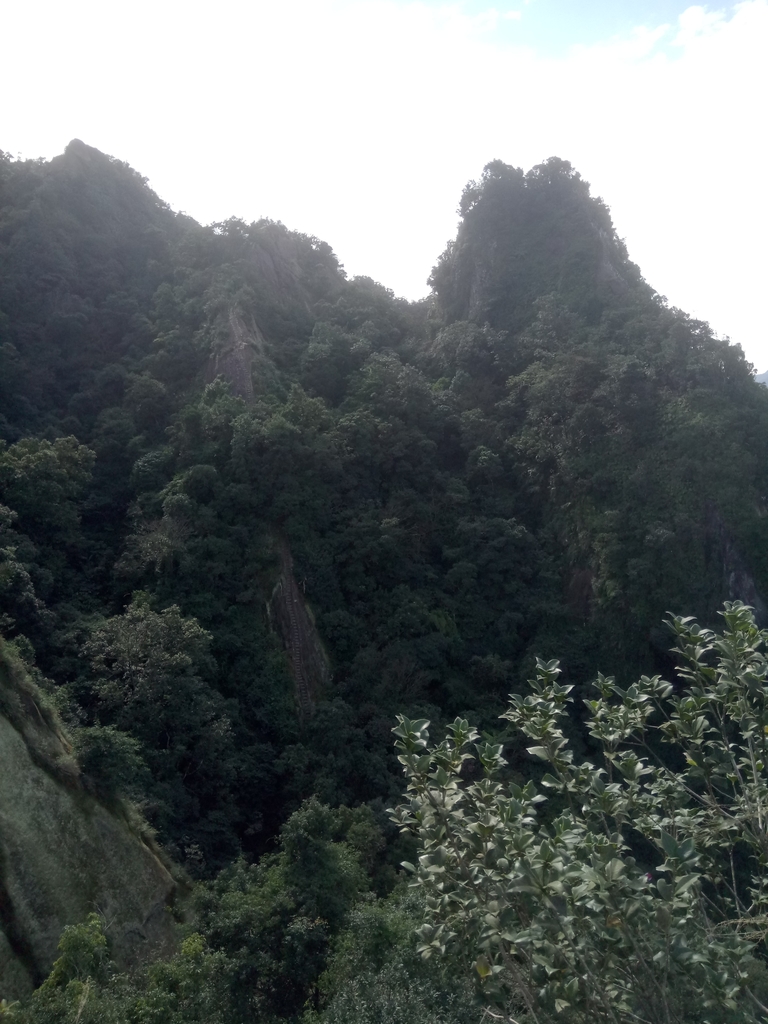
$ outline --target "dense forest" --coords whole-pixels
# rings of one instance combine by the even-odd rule
[[[328,243],[268,220],[201,225],[168,207],[129,166],[75,140],[52,161],[0,160],[0,654],[67,738],[82,789],[111,810],[130,806],[176,878],[177,949],[128,972],[116,967],[98,915],[68,924],[52,974],[27,964],[36,991],[0,1011],[18,1022],[393,1022],[457,1024],[482,1018],[470,953],[460,945],[427,960],[416,951],[425,898],[399,865],[416,857],[415,840],[386,814],[406,790],[391,733],[398,714],[443,728],[460,715],[504,749],[513,778],[535,778],[537,765],[500,716],[542,659],[556,658],[576,701],[564,732],[580,758],[596,748],[580,708],[601,668],[625,687],[642,674],[673,676],[668,611],[717,627],[722,602],[740,599],[768,626],[768,397],[742,351],[658,296],[629,258],[605,205],[567,161],[553,158],[525,172],[495,160],[462,193],[458,233],[431,270],[429,298],[409,303],[368,277],[348,278]]]

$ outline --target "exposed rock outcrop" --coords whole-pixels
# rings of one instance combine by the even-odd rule
[[[255,326],[252,332],[247,331],[239,312],[233,308],[228,313],[228,330],[226,340],[212,352],[208,375],[211,380],[220,375],[228,382],[232,393],[244,399],[248,405],[253,404],[254,394],[252,370],[255,359],[259,356],[264,357],[264,344],[259,331]]]
[[[269,603],[270,620],[283,641],[288,655],[291,670],[295,683],[297,704],[302,718],[312,714],[317,694],[322,686],[330,680],[330,668],[328,659],[316,629],[302,590],[295,578],[290,550],[286,539],[281,536],[278,540],[281,571]]]
[[[231,393],[243,399],[249,406],[253,404],[256,391],[262,391],[266,382],[275,375],[275,366],[267,351],[266,342],[257,324],[251,318],[248,324],[239,309],[232,306],[226,316],[226,321],[222,318],[219,322],[218,335],[210,356],[207,373],[207,377],[210,382],[220,375],[229,385]]]
[[[56,957],[58,940],[65,925],[80,922],[95,910],[102,916],[114,959],[126,969],[150,952],[170,951],[173,947],[172,923],[167,908],[177,885],[162,862],[125,819],[110,811],[84,789],[64,733],[18,662],[0,640],[0,998],[12,999],[23,995],[46,977]]]
[[[720,591],[716,596],[717,609],[723,600],[739,600],[753,607],[757,624],[762,628],[768,627],[768,605],[759,591],[753,575],[734,538],[728,529],[723,518],[714,506],[709,506],[707,513],[706,525],[707,549],[710,561],[714,567],[720,584]]]

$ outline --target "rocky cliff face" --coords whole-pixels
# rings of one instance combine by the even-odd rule
[[[249,406],[253,404],[255,395],[263,391],[266,383],[275,378],[275,366],[264,337],[253,317],[248,324],[241,311],[233,306],[220,319],[215,342],[212,346],[205,379],[210,382],[220,375],[229,385],[231,393],[243,399]]]
[[[768,608],[745,558],[723,517],[715,507],[711,505],[707,508],[706,525],[706,547],[709,561],[719,585],[715,593],[713,612],[717,610],[722,600],[741,601],[753,607],[757,624],[764,629],[768,624]]]
[[[23,995],[45,978],[56,957],[58,938],[65,925],[80,922],[94,910],[102,916],[115,960],[124,968],[141,959],[150,949],[155,953],[173,948],[172,924],[166,908],[177,886],[166,868],[126,820],[106,808],[84,790],[66,738],[18,662],[0,640],[0,998],[12,999]]]
[[[331,677],[329,662],[303,594],[303,589],[294,576],[292,556],[285,537],[278,537],[277,544],[280,555],[280,576],[272,594],[269,604],[270,618],[273,626],[283,641],[288,657],[290,669],[295,682],[297,707],[302,718],[313,714],[316,699]]]

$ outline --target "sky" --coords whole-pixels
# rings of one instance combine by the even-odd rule
[[[616,228],[649,283],[669,300],[740,344],[759,372],[768,370],[768,319],[764,312],[767,273],[768,203],[764,172],[768,153],[768,0],[693,6],[668,0],[419,0],[80,0],[0,0],[4,43],[0,74],[0,148],[14,156],[52,158],[74,137],[133,165],[169,205],[205,223],[237,216],[249,221],[265,216],[329,242],[350,275],[367,274],[409,299],[426,295],[429,272],[458,225],[457,205],[464,185],[495,158],[525,169],[553,155],[568,159],[610,207]]]

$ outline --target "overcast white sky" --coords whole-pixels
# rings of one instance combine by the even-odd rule
[[[268,216],[329,241],[350,274],[368,274],[410,299],[424,295],[429,271],[456,228],[460,190],[495,157],[526,169],[553,154],[570,160],[611,208],[616,226],[648,281],[670,300],[740,343],[760,371],[768,369],[766,141],[768,78],[768,0],[694,7],[668,0],[510,0],[446,3],[403,0],[215,0],[0,0],[4,55],[0,67],[0,148],[22,157],[54,156],[73,136],[132,164],[167,202],[202,221]]]

